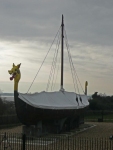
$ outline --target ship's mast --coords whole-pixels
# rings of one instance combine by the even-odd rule
[[[62,14],[62,18],[61,29],[61,91],[64,91],[63,86],[63,65],[64,57],[63,59],[64,55],[64,51],[63,53],[64,45],[64,19]]]

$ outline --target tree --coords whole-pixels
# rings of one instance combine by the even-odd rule
[[[99,92],[95,92],[92,96],[93,99],[98,97],[97,93]]]
[[[0,115],[3,115],[4,111],[3,102],[1,96],[0,97]]]
[[[92,100],[89,101],[90,105],[89,103],[89,109],[94,110],[113,110],[113,96],[109,96],[97,95],[98,92],[95,92],[92,96]]]

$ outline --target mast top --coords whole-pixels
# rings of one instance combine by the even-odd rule
[[[60,25],[64,26],[64,17],[62,13],[62,24]]]

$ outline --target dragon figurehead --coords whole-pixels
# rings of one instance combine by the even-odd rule
[[[13,76],[10,77],[10,80],[13,80],[14,78],[14,91],[18,91],[18,83],[21,77],[21,74],[19,69],[21,64],[21,63],[16,66],[15,65],[13,62],[13,66],[11,70],[8,70],[9,74]]]

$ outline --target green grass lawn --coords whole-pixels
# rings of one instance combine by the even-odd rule
[[[100,113],[88,113],[90,114],[86,114],[84,118],[86,122],[87,121],[98,121],[99,118],[102,118],[102,114]],[[107,122],[105,121],[109,122],[113,122],[113,113],[107,113],[109,114],[105,113],[107,114],[103,114],[103,121],[104,121]]]

